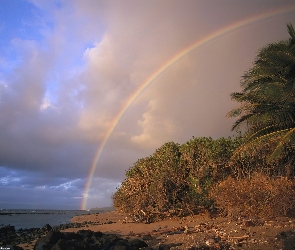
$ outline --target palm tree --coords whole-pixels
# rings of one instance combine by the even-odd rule
[[[286,152],[286,147],[289,150],[295,148],[295,32],[292,24],[288,24],[287,26],[290,37],[288,40],[272,43],[268,45],[260,50],[252,68],[243,75],[241,83],[242,91],[231,94],[232,99],[240,103],[240,107],[235,109],[228,113],[228,117],[238,117],[238,120],[233,124],[232,130],[237,130],[241,125],[246,127],[245,140],[245,145],[252,146],[262,141],[277,139],[274,149],[269,159],[274,159]],[[294,161],[295,157],[291,157],[290,160]],[[288,157],[295,154],[291,153]]]

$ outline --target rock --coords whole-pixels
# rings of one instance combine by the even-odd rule
[[[46,236],[43,237],[37,240],[36,244],[35,242],[34,250],[48,250],[52,249],[53,246],[60,240],[65,238],[64,234],[58,231],[51,231],[47,233]]]
[[[284,232],[279,233],[279,236],[283,238],[286,238],[287,237],[287,233],[283,231]]]
[[[12,250],[24,250],[22,247],[18,246],[14,246],[13,245]],[[1,249],[1,248],[0,247],[0,249]]]
[[[115,245],[112,249],[111,247],[111,250],[127,250],[130,248],[128,246],[124,246],[118,245],[120,246]]]
[[[14,245],[14,242],[17,236],[16,234],[15,227],[13,226],[5,226],[1,228],[0,229],[0,244],[3,245]]]
[[[51,231],[41,238],[35,243],[34,250],[64,250],[68,249],[87,250],[107,249],[116,250],[130,250],[141,249],[149,246],[143,241],[138,239],[129,240],[120,238],[118,235],[110,234],[104,234],[101,232],[95,232],[88,230],[80,230],[75,233],[71,232],[67,232],[63,233],[58,231]]]
[[[43,228],[42,227],[43,231],[49,231],[53,228],[48,224],[46,224]]]
[[[154,238],[149,234],[145,234],[147,235],[143,235],[142,238],[144,240],[151,240]]]
[[[205,244],[208,246],[213,246],[215,243],[215,239],[211,238],[207,240],[206,239]]]
[[[165,244],[160,244],[159,246],[159,250],[169,250],[170,248],[170,246]]]
[[[93,236],[97,238],[101,238],[104,234],[102,232],[98,231],[99,232],[95,232],[94,231]]]
[[[148,247],[148,246],[144,241],[137,239],[132,239],[134,240],[130,240],[130,242],[129,242],[132,247],[136,247],[141,248]]]
[[[82,236],[79,234],[77,234],[73,232],[64,232],[65,240],[83,240]]]
[[[254,222],[251,220],[245,220],[244,223],[245,228],[246,227],[250,227],[255,226]]]
[[[89,238],[93,235],[93,231],[89,230],[79,230],[78,232],[77,230],[77,234],[81,235],[84,240],[87,236]]]
[[[129,249],[129,245],[127,240],[124,240],[123,239],[116,241],[116,242],[113,248],[115,250],[125,250]]]
[[[99,240],[99,243],[107,249],[111,249],[110,248],[115,246],[117,241],[123,239],[118,236],[113,234],[107,234],[103,235]]]
[[[72,245],[74,246],[73,249],[85,250],[89,250],[90,249],[90,245],[83,241],[81,242],[77,242],[74,244]]]
[[[63,239],[65,238],[64,234],[58,231],[52,231],[48,232],[44,238],[44,242],[50,244],[55,244],[59,241],[57,240]]]
[[[34,246],[34,250],[52,250],[50,249],[54,246],[53,244],[49,244],[44,241],[45,238],[43,237],[38,240],[36,242]]]
[[[101,247],[102,246],[107,249],[113,249],[115,245],[116,241],[115,239],[114,241],[108,242],[109,243],[105,242],[107,243],[101,243]]]
[[[0,234],[4,234],[15,233],[15,227],[13,226],[7,225],[9,226],[5,226],[1,228],[0,229]]]
[[[70,246],[70,245],[68,241],[64,239],[60,239],[52,248],[51,250],[64,250],[69,248]]]
[[[87,237],[83,239],[83,242],[88,243],[86,244],[90,245],[95,243],[94,239],[90,238],[91,237]]]

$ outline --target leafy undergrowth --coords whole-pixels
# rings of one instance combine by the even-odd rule
[[[133,217],[137,221],[151,222],[169,217],[191,215],[200,212],[200,208],[211,210],[217,208],[223,213],[231,217],[241,216],[246,217],[260,217],[293,216],[295,208],[295,186],[294,175],[290,175],[288,166],[286,159],[295,154],[294,150],[286,152],[286,157],[271,161],[268,161],[264,155],[269,153],[276,143],[271,142],[259,145],[253,150],[241,147],[242,137],[230,138],[221,138],[215,141],[211,138],[194,138],[182,145],[172,142],[166,143],[154,152],[151,156],[138,160],[126,173],[126,178],[113,196],[113,202],[116,210]],[[240,147],[237,155],[236,149]]]
[[[245,217],[249,218],[290,216],[294,216],[295,206],[295,181],[282,177],[272,178],[260,173],[256,173],[249,179],[242,179],[238,180],[230,177],[216,185],[211,191],[210,195],[215,201],[215,203],[224,215],[235,218],[240,217]]]
[[[215,140],[211,138],[201,137],[203,138],[194,138],[186,143],[181,145],[173,142],[166,143],[161,147],[155,151],[154,155],[138,160],[126,173],[126,178],[113,196],[114,205],[117,210],[134,217],[135,220],[142,221],[153,221],[173,216],[182,216],[196,213],[199,207],[209,207],[213,205],[213,202],[208,195],[211,188],[217,181],[225,179],[229,174],[228,168],[226,165],[237,145],[240,145],[240,139],[222,138]]]

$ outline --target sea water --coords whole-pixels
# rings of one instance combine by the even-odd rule
[[[75,216],[86,214],[93,214],[99,212],[95,210],[85,211],[87,210],[34,210],[20,209],[16,210],[10,209],[0,209],[0,227],[8,225],[14,226],[16,230],[20,229],[20,228],[24,229],[35,228],[41,228],[48,224],[53,227],[54,226],[59,226],[60,224],[64,224],[69,223],[71,218]]]

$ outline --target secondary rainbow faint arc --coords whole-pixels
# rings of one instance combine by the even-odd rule
[[[81,207],[82,211],[86,209],[88,195],[89,189],[91,185],[92,179],[97,166],[98,161],[107,142],[121,118],[126,111],[131,105],[150,84],[174,64],[184,57],[186,55],[194,50],[199,47],[211,41],[235,30],[259,21],[282,14],[290,12],[295,10],[295,5],[291,4],[283,7],[265,12],[231,24],[218,30],[213,32],[192,44],[179,52],[172,57],[166,62],[147,79],[140,86],[127,100],[122,107],[122,108],[112,122],[112,124],[103,139],[101,145],[100,145],[92,163],[88,177],[85,187]]]

